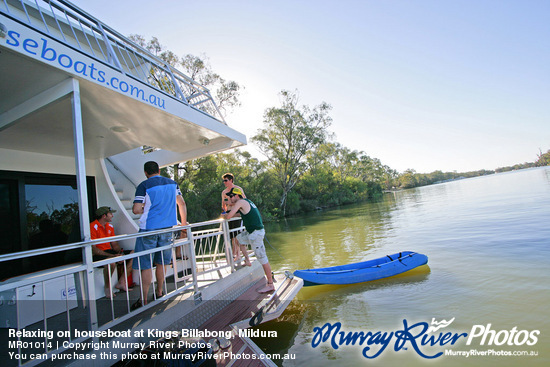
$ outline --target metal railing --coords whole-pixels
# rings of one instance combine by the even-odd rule
[[[75,330],[86,330],[94,332],[107,331],[151,308],[180,294],[190,293],[182,299],[192,298],[202,287],[228,275],[235,270],[230,242],[228,221],[224,220],[214,220],[175,228],[109,237],[109,241],[120,241],[157,234],[172,233],[172,242],[168,245],[154,249],[89,263],[84,262],[66,265],[16,277],[0,282],[0,331],[8,334],[8,330],[32,330],[44,333],[41,343],[13,345],[19,354],[25,348],[27,353],[39,353],[49,358],[68,349],[71,343],[81,343],[91,338],[88,334],[77,334]],[[129,260],[138,261],[138,257],[145,256],[153,257],[166,249],[172,252],[172,261],[165,271],[165,278],[162,296],[157,296],[156,287],[157,281],[153,280],[149,292],[153,295],[143,295],[140,284],[137,291],[117,293],[117,297],[97,297],[95,290],[105,288],[112,292],[114,282],[111,276],[109,284],[105,287],[102,268]],[[68,244],[11,254],[0,255],[0,266],[4,266],[8,260],[29,259],[38,256],[82,248],[84,260],[92,257],[84,255],[94,245],[106,242],[104,238],[90,241]],[[146,304],[132,311],[132,303],[145,297],[152,299]],[[32,366],[42,361],[19,360],[18,365]],[[123,266],[124,279],[128,278],[127,268]],[[92,271],[96,277],[86,277],[88,271]],[[138,282],[142,283],[141,274],[138,270]],[[9,346],[3,345],[0,349],[4,351]],[[94,280],[89,285],[88,279]],[[115,272],[117,279],[120,275]],[[238,228],[230,231],[242,230]]]
[[[64,0],[0,0],[0,12],[84,54],[112,67],[116,70],[169,96],[191,107],[207,114],[226,124],[208,89],[159,58],[69,2]]]

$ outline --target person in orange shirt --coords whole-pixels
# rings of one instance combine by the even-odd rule
[[[104,206],[97,209],[95,213],[96,219],[90,224],[91,240],[115,236],[114,228],[112,224],[113,214],[117,211],[108,207]],[[132,273],[132,259],[126,261],[126,275],[123,266],[124,262],[113,263],[108,266],[104,266],[105,294],[107,299],[113,297],[112,288],[110,285],[110,277],[118,264],[119,281],[114,287],[123,291],[128,291],[127,275]],[[92,246],[93,260],[98,261],[119,256],[130,253],[133,251],[127,250],[123,250],[120,246],[117,241],[111,241]],[[108,269],[110,267],[110,273]]]

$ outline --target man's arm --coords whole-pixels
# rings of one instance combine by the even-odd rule
[[[135,202],[134,204],[133,202],[132,212],[135,214],[143,214],[144,212],[144,204],[139,202]]]
[[[144,209],[146,196],[145,181],[143,181],[137,186],[134,200],[132,210],[133,214],[140,215],[144,213]]]
[[[222,203],[221,206],[223,211],[227,211],[227,201],[226,190],[223,190],[221,194],[221,199]]]
[[[111,246],[114,251],[118,253],[121,253],[123,251],[119,244],[118,245],[118,241],[111,241]]]
[[[240,213],[238,213],[238,210],[242,208],[244,209],[244,205],[249,203],[243,200],[238,200],[233,206],[230,212],[222,216],[226,219],[230,219],[235,216],[240,216]]]
[[[95,255],[103,256],[108,257],[115,257],[120,255],[108,253],[100,249],[95,245],[93,245],[92,248],[92,254]]]
[[[176,202],[180,216],[181,222],[182,225],[186,225],[188,224],[187,219],[187,211],[186,204],[182,196],[177,194],[176,198]]]

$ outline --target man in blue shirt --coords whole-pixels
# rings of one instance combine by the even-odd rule
[[[144,164],[144,172],[147,179],[138,185],[136,192],[132,210],[134,214],[141,214],[139,222],[140,232],[150,231],[172,227],[178,224],[176,208],[177,206],[181,219],[182,226],[187,224],[187,212],[186,205],[179,188],[176,182],[160,175],[159,165],[152,160]],[[133,269],[141,269],[141,282],[143,301],[141,297],[131,308],[135,309],[147,303],[147,297],[152,278],[151,262],[150,255],[140,256],[139,261],[134,261]],[[143,237],[136,238],[135,252],[143,251],[168,245],[173,241],[171,232]],[[156,297],[162,297],[163,291],[165,268],[171,261],[171,249],[154,253],[154,262],[156,266],[156,276],[157,282]]]

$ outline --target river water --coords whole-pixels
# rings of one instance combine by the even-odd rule
[[[277,331],[278,337],[254,340],[269,353],[291,353],[296,359],[274,360],[277,364],[287,366],[354,366],[361,365],[384,366],[549,366],[550,359],[550,167],[511,172],[450,182],[387,194],[379,201],[318,212],[267,225],[266,246],[273,269],[278,271],[320,267],[356,262],[408,250],[426,254],[430,260],[427,265],[401,276],[373,282],[344,286],[324,286],[304,287],[280,319],[262,325],[260,329]],[[368,359],[361,354],[368,347],[366,354],[372,356],[383,347],[381,338],[372,338],[354,345],[333,347],[330,338],[313,349],[314,329],[328,323],[332,324],[341,323],[341,331],[393,335],[386,347],[376,358]],[[428,335],[467,334],[442,344],[441,340],[434,345],[421,343],[421,336],[400,346],[395,333],[420,322],[417,327],[408,329],[411,335],[421,334],[424,323],[430,326],[432,321],[453,320],[450,325]],[[445,354],[458,351],[476,353],[467,357]],[[420,355],[434,356],[442,352],[441,356],[428,360]],[[537,355],[510,356],[517,352]]]

